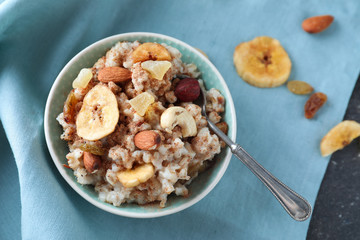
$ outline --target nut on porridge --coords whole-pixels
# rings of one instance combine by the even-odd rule
[[[189,193],[187,187],[198,174],[210,165],[215,155],[220,153],[224,143],[208,129],[205,117],[201,115],[201,108],[193,102],[201,95],[198,80],[200,74],[195,65],[182,62],[180,50],[165,44],[136,42],[118,42],[90,68],[82,69],[73,83],[73,88],[68,95],[62,112],[56,117],[64,131],[60,138],[68,142],[69,152],[66,156],[68,163],[68,167],[72,169],[77,180],[81,184],[93,185],[100,200],[119,206],[123,203],[131,203],[144,204],[157,201],[161,207],[165,207],[167,198],[170,194],[187,197]],[[207,101],[206,109],[210,119],[226,132],[228,127],[222,119],[225,101],[221,93],[216,89],[210,89],[206,94]]]

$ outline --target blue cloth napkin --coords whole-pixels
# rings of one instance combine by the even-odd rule
[[[9,0],[0,3],[0,118],[6,134],[0,131],[2,172],[1,177],[0,235],[2,239],[136,239],[305,239],[309,220],[300,223],[291,219],[270,193],[241,162],[234,157],[222,180],[207,197],[192,207],[174,215],[153,219],[134,219],[113,215],[96,208],[78,195],[62,178],[53,164],[45,143],[43,128],[43,116],[46,99],[52,83],[62,68],[76,53],[97,40],[119,33],[139,31],[155,32],[173,36],[205,51],[224,77],[233,96],[237,113],[238,134],[237,141],[262,164],[280,179],[302,195],[313,205],[329,159],[320,157],[319,142],[329,129],[342,120],[348,101],[359,72],[360,54],[360,1],[333,1],[330,5],[327,0],[307,2],[298,0],[289,2],[255,0],[237,1],[233,0],[223,1],[208,0],[190,1],[140,1],[85,1]],[[277,38],[288,52],[293,64],[291,79],[308,81],[315,89],[328,94],[328,101],[313,120],[306,120],[303,115],[303,106],[308,97],[293,95],[283,86],[273,89],[261,89],[250,86],[239,78],[232,63],[233,50],[238,43],[263,35]],[[330,14],[336,17],[331,27],[322,33],[314,35],[307,34],[301,28],[302,20],[310,16]],[[15,157],[16,171],[13,162]]]

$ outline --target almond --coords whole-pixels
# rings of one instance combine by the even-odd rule
[[[309,33],[318,33],[323,31],[330,26],[334,19],[334,17],[330,15],[324,15],[320,16],[315,16],[304,20],[302,24],[302,28],[305,29],[303,30]]]
[[[102,69],[101,69],[98,74],[98,79],[99,81],[107,83],[113,81],[111,82],[118,83],[123,82],[131,79],[132,74],[131,71],[125,68],[119,67],[106,67]]]
[[[85,168],[89,173],[93,173],[101,167],[101,159],[100,157],[93,154],[89,152],[84,152],[83,155],[83,160]]]
[[[161,138],[159,134],[155,131],[150,130],[146,130],[138,133],[135,135],[134,140],[135,146],[143,150],[153,150],[158,147],[161,141]]]

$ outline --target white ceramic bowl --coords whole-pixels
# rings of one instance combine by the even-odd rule
[[[135,204],[124,204],[119,207],[103,202],[98,199],[98,195],[94,190],[93,186],[79,184],[74,176],[73,171],[64,167],[63,164],[67,164],[65,156],[68,152],[67,143],[59,138],[63,130],[56,120],[57,115],[62,112],[64,102],[68,93],[72,89],[71,85],[80,70],[85,67],[92,67],[96,60],[102,56],[118,41],[132,41],[165,43],[177,48],[183,54],[182,61],[188,63],[195,63],[202,73],[201,78],[204,80],[207,90],[213,87],[219,89],[224,96],[226,101],[224,120],[229,124],[229,137],[234,141],[236,134],[236,116],[233,101],[227,86],[223,78],[213,64],[197,50],[185,43],[174,38],[154,33],[137,32],[135,33],[126,33],[112,36],[101,40],[89,46],[76,55],[61,71],[54,83],[51,89],[47,100],[44,118],[44,125],[46,140],[49,151],[56,166],[60,173],[70,186],[79,194],[88,201],[97,207],[114,214],[130,217],[141,218],[149,218],[167,215],[178,212],[195,204],[207,195],[215,186],[220,180],[227,168],[231,157],[231,153],[229,148],[223,149],[221,153],[215,157],[216,164],[208,170],[202,173],[190,184],[189,188],[190,196],[186,198],[174,196],[169,197],[165,208],[160,208],[151,204],[143,206]]]

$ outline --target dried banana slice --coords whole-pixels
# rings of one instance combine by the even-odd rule
[[[155,170],[152,164],[148,163],[143,165],[138,166],[133,169],[129,170],[125,170],[118,173],[117,176],[122,185],[129,188],[134,187],[140,184],[145,182],[155,175]]]
[[[118,121],[119,117],[119,111],[117,101],[115,96],[111,90],[107,87],[103,85],[97,85],[89,91],[84,98],[82,107],[80,111],[77,116],[76,122],[77,132],[78,136],[91,141],[98,140],[108,135],[114,131]]]
[[[358,122],[349,120],[345,120],[337,125],[328,132],[323,138],[320,145],[321,152],[322,156],[327,156],[338,150],[342,149],[346,146],[352,142],[352,140],[360,136],[360,125]]]
[[[134,63],[139,62],[148,61],[146,60],[165,61],[171,61],[172,57],[168,50],[163,46],[161,44],[149,42],[147,42],[142,44],[133,51],[132,56]]]
[[[279,41],[270,37],[264,36],[253,39],[252,41],[240,43],[235,49],[233,57],[234,64],[239,75],[243,80],[252,85],[257,87],[266,88],[276,87],[281,85],[286,82],[290,75],[291,69],[291,62],[287,53],[281,45]]]

